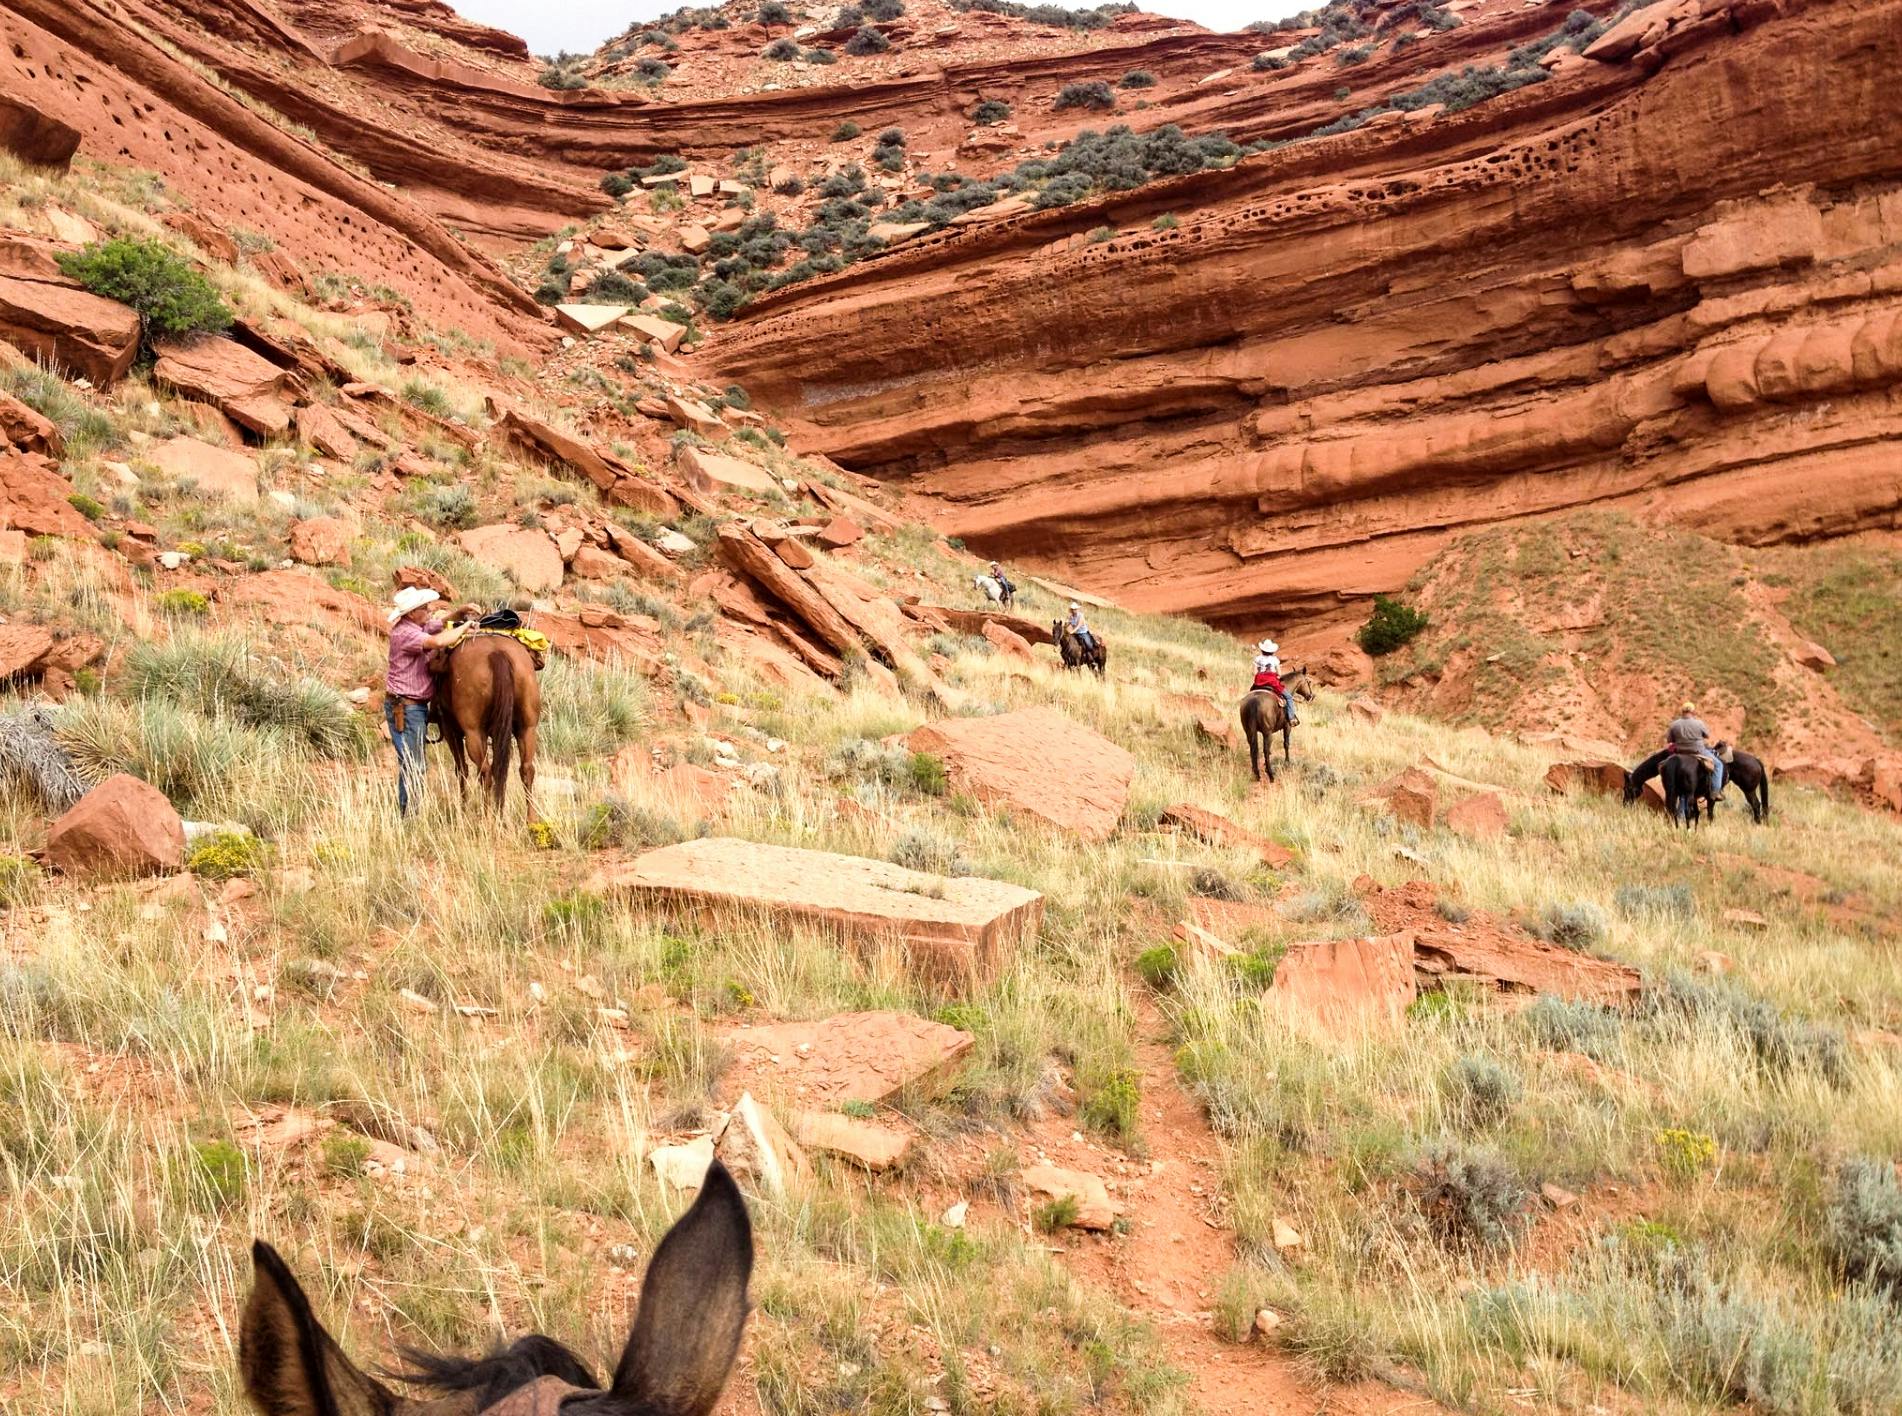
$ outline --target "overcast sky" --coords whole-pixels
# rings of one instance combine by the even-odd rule
[[[521,36],[537,54],[591,51],[635,22],[677,9],[684,0],[448,0],[462,15]],[[1141,7],[1152,12],[1190,19],[1214,30],[1236,30],[1255,20],[1278,18],[1307,7],[1313,0],[1148,0]],[[1054,0],[1068,8],[1083,8],[1066,0]]]

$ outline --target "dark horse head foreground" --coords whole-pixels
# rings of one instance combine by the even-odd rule
[[[1261,781],[1264,763],[1267,770],[1267,780],[1272,783],[1275,779],[1272,757],[1272,737],[1278,731],[1283,736],[1284,761],[1291,762],[1291,726],[1281,695],[1264,689],[1252,691],[1245,696],[1240,707],[1241,722],[1248,743],[1254,780]],[[1290,693],[1306,702],[1313,702],[1316,691],[1306,668],[1295,668],[1283,680]]]
[[[551,1338],[532,1334],[482,1359],[404,1353],[410,1369],[392,1376],[429,1394],[402,1397],[355,1366],[314,1315],[305,1294],[274,1248],[260,1241],[254,1245],[255,1280],[240,1328],[239,1362],[246,1393],[261,1416],[640,1416],[706,1416],[714,1407],[735,1361],[749,1309],[748,1286],[753,1259],[750,1224],[742,1198],[726,1169],[715,1161],[696,1200],[662,1240],[647,1270],[632,1332],[606,1389],[573,1352]]]
[[[459,781],[466,787],[470,768],[500,809],[506,797],[511,748],[515,751],[530,816],[534,815],[532,794],[541,694],[533,656],[519,641],[506,635],[475,633],[454,648],[447,657],[445,692],[447,711],[440,715],[442,737],[449,749]]]

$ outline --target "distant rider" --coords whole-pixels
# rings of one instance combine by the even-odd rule
[[[1078,602],[1072,600],[1068,607],[1067,629],[1074,635],[1087,655],[1094,655],[1097,648],[1097,642],[1093,633],[1088,627]]]
[[[1725,769],[1722,761],[1711,746],[1709,728],[1697,715],[1694,704],[1686,702],[1681,708],[1679,716],[1668,725],[1666,736],[1666,747],[1674,753],[1691,753],[1702,757],[1710,765],[1714,800],[1722,800],[1725,786]]]
[[[1277,643],[1271,639],[1265,639],[1260,642],[1254,664],[1254,675],[1252,690],[1264,690],[1274,692],[1283,702],[1289,727],[1298,725],[1292,694],[1281,678]]]
[[[999,562],[993,560],[989,565],[989,574],[997,583],[1005,599],[1010,599],[1014,597],[1015,586],[1005,575]]]

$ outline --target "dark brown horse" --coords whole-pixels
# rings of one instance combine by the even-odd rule
[[[1088,666],[1100,677],[1104,676],[1107,660],[1107,650],[1101,636],[1092,632],[1093,649],[1086,649],[1082,639],[1059,619],[1052,624],[1052,637],[1066,671]]]
[[[520,642],[506,635],[475,633],[449,652],[440,703],[446,706],[440,716],[442,739],[448,747],[460,782],[466,787],[471,766],[499,809],[505,802],[511,747],[519,757],[519,773],[531,818],[534,812],[532,794],[541,694],[533,658]]]
[[[664,1237],[649,1265],[632,1331],[606,1390],[575,1354],[552,1338],[531,1334],[481,1359],[406,1352],[409,1367],[398,1379],[431,1393],[421,1398],[400,1396],[356,1367],[315,1316],[307,1297],[275,1249],[260,1240],[253,1246],[254,1282],[239,1328],[239,1367],[253,1408],[270,1416],[480,1416],[632,1416],[705,1416],[714,1408],[736,1358],[749,1310],[747,1289],[754,1256],[750,1222],[740,1193],[722,1164],[714,1162],[695,1202]]]
[[[1275,780],[1272,758],[1272,737],[1280,731],[1284,744],[1284,761],[1291,762],[1291,726],[1282,697],[1268,689],[1250,691],[1242,701],[1240,708],[1241,723],[1248,743],[1254,780],[1261,781],[1264,762],[1269,783]],[[1290,693],[1306,702],[1313,702],[1315,690],[1305,668],[1297,668],[1282,679]]]

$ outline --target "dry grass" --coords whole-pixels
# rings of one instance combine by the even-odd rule
[[[605,1368],[621,1343],[644,1260],[676,1209],[643,1157],[705,1116],[734,1025],[880,1006],[947,1016],[978,1036],[971,1064],[950,1094],[903,1102],[927,1146],[909,1176],[875,1181],[829,1166],[798,1200],[758,1207],[761,1259],[745,1383],[766,1412],[917,1409],[928,1392],[969,1413],[1186,1410],[1168,1339],[1071,1275],[1017,1211],[943,1229],[942,1196],[1004,1190],[989,1160],[1074,1087],[1078,1125],[1137,1154],[1152,1143],[1131,1120],[1139,954],[1163,941],[1198,873],[1257,903],[1288,899],[1254,947],[1363,928],[1351,883],[1429,878],[1464,908],[1603,917],[1593,949],[1643,969],[1650,1001],[1628,1014],[1442,993],[1417,1004],[1401,1036],[1319,1042],[1262,1007],[1259,977],[1187,963],[1156,998],[1175,1031],[1179,1072],[1222,1135],[1236,1268],[1209,1278],[1214,1322],[1234,1335],[1263,1301],[1287,1312],[1290,1349],[1330,1378],[1410,1367],[1444,1400],[1473,1409],[1891,1411],[1902,1401],[1902,1322],[1890,1297],[1842,1280],[1826,1238],[1842,1160],[1902,1153],[1902,1056],[1865,1030],[1902,1027],[1902,826],[1810,792],[1780,787],[1773,825],[1756,829],[1733,810],[1696,837],[1606,802],[1548,795],[1542,755],[1498,737],[1391,714],[1373,731],[1324,693],[1296,737],[1297,759],[1274,789],[1251,790],[1244,759],[1202,741],[1168,695],[1239,689],[1247,654],[1200,626],[1099,611],[1115,671],[1103,682],[952,636],[947,678],[966,712],[1053,703],[1139,759],[1124,830],[1097,846],[851,764],[927,710],[862,684],[847,695],[766,687],[759,667],[690,625],[698,605],[654,605],[675,682],[569,662],[549,670],[543,777],[549,848],[435,794],[417,823],[395,820],[386,762],[320,754],[308,734],[151,691],[136,701],[118,676],[61,722],[94,767],[133,765],[165,781],[191,813],[248,822],[271,848],[248,902],[39,880],[8,909],[0,978],[0,1399],[60,1413],[240,1409],[231,1354],[251,1235],[276,1239],[355,1351],[380,1358],[395,1340],[470,1348],[504,1331],[546,1328]],[[945,862],[1045,892],[1045,928],[996,980],[959,997],[927,986],[887,955],[862,962],[812,933],[746,921],[718,928],[583,896],[613,749],[663,736],[690,758],[709,750],[674,714],[683,692],[710,701],[710,732],[777,774],[740,792],[721,830],[758,841]],[[231,642],[182,632],[89,557],[69,553],[0,577],[0,609],[190,656]],[[1429,754],[1451,772],[1509,792],[1511,834],[1492,844],[1391,825],[1354,799]],[[872,579],[965,605],[972,564],[917,528],[869,542],[859,565]],[[1300,853],[1280,880],[1238,855],[1154,829],[1159,808],[1183,800],[1221,811]],[[164,529],[276,555],[286,517],[206,511],[155,488],[132,506]],[[56,196],[101,223],[145,231],[143,211],[0,163],[0,223]],[[401,560],[455,554],[367,510],[340,586],[367,589]],[[273,673],[357,682],[376,661],[371,642],[285,650]],[[107,421],[75,477],[116,437],[170,428],[145,391],[85,402]],[[475,458],[456,475],[492,511],[544,493],[522,467]],[[290,1148],[257,1144],[251,1118],[286,1105],[335,1123],[328,1135]],[[220,286],[246,309],[280,309],[333,339],[349,329],[228,272]],[[1500,1222],[1449,1229],[1418,1197],[1427,1160],[1457,1179],[1461,1214]],[[660,838],[699,829],[675,804],[634,793],[623,830]],[[1585,1196],[1579,1210],[1520,1223],[1509,1201],[1546,1180]],[[36,807],[0,793],[0,839],[16,854],[44,840]],[[370,1141],[410,1147],[412,1174],[367,1173]],[[352,368],[398,390],[399,367],[355,345]],[[1293,1262],[1273,1249],[1276,1215],[1309,1238]],[[1735,958],[1733,980],[1693,972],[1709,950]],[[1019,613],[1054,619],[1059,603],[1030,590]],[[1766,916],[1761,932],[1725,922],[1732,906]],[[348,501],[366,484],[341,477],[324,494]],[[447,392],[472,416],[474,386]]]

